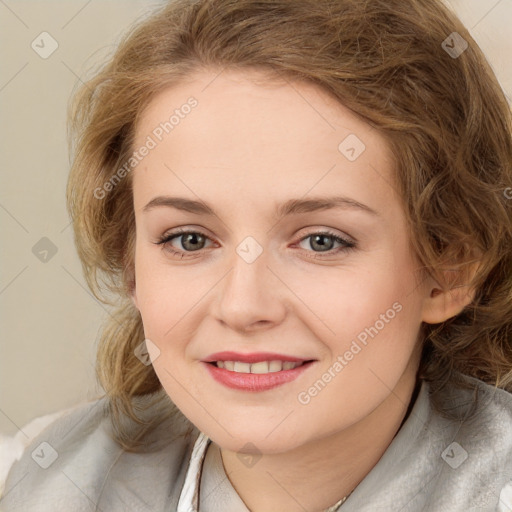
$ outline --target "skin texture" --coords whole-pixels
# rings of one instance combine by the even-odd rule
[[[420,278],[417,261],[410,252],[405,217],[393,184],[393,158],[382,135],[315,86],[302,82],[256,83],[252,78],[264,78],[259,72],[201,70],[185,82],[163,91],[149,104],[136,129],[135,149],[141,147],[155,128],[192,96],[199,102],[141,161],[132,174],[136,217],[135,288],[133,299],[141,314],[146,335],[161,351],[152,364],[165,390],[188,419],[220,446],[225,470],[238,493],[251,511],[322,511],[350,492],[368,473],[383,454],[404,420],[415,386],[420,354],[420,322],[438,323],[458,313],[471,298],[462,286],[453,293],[444,293],[431,278]],[[201,361],[214,352],[225,350],[281,353],[317,361],[296,380],[271,390],[251,392],[229,389],[213,380]],[[292,198],[303,199],[337,194],[373,208],[377,215],[353,208],[328,209],[276,218],[276,206]],[[306,404],[298,400],[345,353],[360,333],[377,324],[377,332],[350,361]],[[144,212],[144,206],[157,196],[169,195],[209,203],[217,215],[201,215],[159,205]],[[338,251],[344,245],[328,237],[322,240],[330,251],[321,252],[311,235],[327,230],[357,243],[355,248]],[[365,150],[352,162],[337,147],[351,133],[365,144]],[[249,264],[235,250],[246,237],[253,237],[263,252]],[[157,240],[180,226],[205,235],[186,245],[186,237],[177,237],[161,246]],[[254,465],[247,465],[239,453],[262,454]],[[394,306],[400,309],[391,320],[385,313]],[[171,255],[171,247],[184,255]],[[380,330],[382,315],[388,320]]]

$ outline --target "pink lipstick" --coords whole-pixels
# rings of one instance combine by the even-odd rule
[[[227,351],[211,354],[201,362],[216,381],[230,388],[239,390],[256,392],[268,390],[292,381],[297,378],[310,367],[316,361],[289,355],[266,352],[245,354]]]

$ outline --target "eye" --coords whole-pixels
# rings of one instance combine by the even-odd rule
[[[336,254],[342,251],[347,251],[355,248],[356,246],[355,242],[345,239],[334,233],[326,231],[316,233],[312,233],[302,238],[299,242],[299,244],[306,242],[307,247],[312,248],[315,255],[307,257],[322,258],[322,253],[328,253],[328,255]],[[332,247],[337,243],[341,246],[334,248]],[[311,251],[306,248],[307,252],[313,252]]]
[[[196,231],[179,229],[173,232],[163,235],[156,243],[163,246],[165,250],[175,255],[179,255],[183,258],[184,255],[189,252],[197,252],[204,248],[205,241],[210,240],[210,238],[200,232]],[[171,243],[176,240],[178,241],[182,248],[178,247],[178,251]]]

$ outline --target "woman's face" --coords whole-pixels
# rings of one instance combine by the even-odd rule
[[[258,85],[250,79],[261,74],[199,71],[190,81],[163,91],[152,102],[139,123],[134,147],[141,161],[133,172],[134,205],[136,213],[135,289],[134,300],[141,314],[155,370],[169,397],[197,427],[225,449],[237,450],[250,441],[263,453],[282,452],[348,428],[365,418],[388,398],[403,379],[413,379],[418,363],[418,339],[426,292],[416,273],[417,264],[410,252],[405,219],[394,185],[391,151],[379,133],[313,85],[300,82]]]

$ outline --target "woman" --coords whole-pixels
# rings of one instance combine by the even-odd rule
[[[131,31],[110,61],[77,95],[71,114],[74,160],[67,191],[78,251],[92,292],[104,301],[108,290],[121,299],[103,333],[98,355],[98,374],[106,395],[56,421],[35,440],[9,474],[1,510],[119,510],[238,511],[493,510],[504,506],[512,472],[511,331],[512,231],[510,198],[512,148],[510,111],[491,69],[461,23],[438,1],[272,0],[181,0],[170,3]]]

